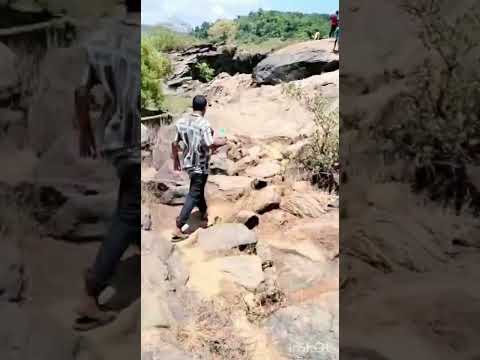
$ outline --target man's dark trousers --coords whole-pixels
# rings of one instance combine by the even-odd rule
[[[331,28],[329,36],[331,38],[333,37],[336,29],[337,29],[338,25],[331,25]]]
[[[88,294],[97,298],[101,292],[105,289],[119,264],[122,257],[125,252],[132,243],[140,244],[141,236],[141,167],[137,163],[124,166],[118,167],[117,170],[120,180],[120,185],[116,211],[114,215],[112,223],[108,233],[101,245],[94,263],[92,267],[87,271],[86,285]]]
[[[208,174],[192,174],[190,177],[190,188],[183,207],[179,216],[176,221],[178,229],[181,229],[187,223],[192,212],[196,206],[198,208],[202,215],[206,215],[207,211],[207,205],[205,197],[205,188],[208,178]]]

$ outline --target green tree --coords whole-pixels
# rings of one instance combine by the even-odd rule
[[[208,22],[204,22],[199,26],[195,27],[192,33],[193,36],[200,39],[208,39],[209,35],[208,31],[212,25]]]
[[[170,62],[165,56],[156,49],[152,40],[147,37],[142,39],[141,46],[141,105],[142,109],[160,110],[164,110],[164,96],[162,92],[162,80],[171,73],[172,69]]]
[[[209,28],[208,33],[212,41],[219,42],[229,42],[235,39],[238,32],[238,25],[235,21],[231,20],[218,20]]]

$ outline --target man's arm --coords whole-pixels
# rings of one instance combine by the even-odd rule
[[[178,154],[180,149],[179,147],[180,137],[178,131],[177,129],[175,139],[172,143],[171,146],[171,152],[173,163],[173,167],[175,171],[180,171],[181,169],[180,161],[179,156]]]
[[[215,151],[219,148],[225,146],[227,143],[225,139],[217,137],[217,138],[214,139],[213,143],[210,148],[214,151]]]
[[[87,75],[84,79],[83,84],[75,90],[75,111],[79,133],[79,138],[80,156],[85,157],[96,156],[96,146],[90,119],[90,92],[94,84],[94,80],[90,69],[89,68]]]
[[[214,131],[210,126],[204,131],[203,136],[203,140],[206,146],[214,152],[219,148],[225,146],[227,141],[223,138],[218,137],[214,138]]]

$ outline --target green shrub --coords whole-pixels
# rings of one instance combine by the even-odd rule
[[[208,82],[212,81],[215,77],[215,70],[212,68],[206,63],[200,63],[196,65],[196,67],[197,75],[199,80],[204,82]]]
[[[432,199],[444,202],[445,207],[453,204],[459,213],[466,203],[480,213],[480,191],[468,176],[468,165],[480,162],[478,156],[480,149],[480,128],[478,120],[480,105],[475,99],[480,99],[480,79],[473,64],[469,69],[464,60],[474,55],[478,48],[478,43],[475,37],[476,30],[480,30],[480,12],[476,6],[453,19],[445,16],[444,1],[424,2],[415,0],[404,0],[401,5],[417,22],[421,30],[419,36],[425,48],[430,50],[430,56],[417,70],[416,76],[412,80],[410,94],[404,96],[402,120],[392,124],[377,123],[377,141],[393,144],[389,150],[389,155],[395,154],[408,159],[414,168],[413,177],[409,179],[416,191],[425,191]]]
[[[233,41],[236,37],[238,32],[238,25],[235,21],[229,20],[218,20],[209,28],[208,33],[209,37],[213,42],[220,43],[229,43]]]
[[[155,48],[153,44],[148,38],[143,38],[141,44],[141,109],[159,110],[163,110],[164,106],[163,102],[164,98],[162,91],[162,80],[170,74],[172,70],[171,64],[167,58],[158,51]]]
[[[283,87],[283,93],[295,99],[305,105],[313,115],[315,127],[314,131],[307,146],[303,149],[295,160],[306,170],[312,175],[312,179],[320,185],[324,186],[330,189],[337,188],[337,184],[335,184],[335,177],[338,169],[339,159],[339,112],[330,110],[328,101],[319,95],[310,96],[306,94],[298,87],[292,84],[288,84]]]
[[[167,52],[184,49],[194,44],[196,40],[191,36],[186,34],[182,34],[163,27],[156,27],[148,32],[144,37],[148,37],[155,49],[161,52]]]

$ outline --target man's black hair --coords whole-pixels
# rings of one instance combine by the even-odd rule
[[[127,12],[132,13],[137,13],[141,12],[141,0],[126,0],[126,4]]]
[[[196,111],[203,111],[206,109],[207,105],[207,99],[204,97],[206,96],[198,95],[193,98],[193,110]]]
[[[339,13],[338,9],[336,12],[337,16]]]

